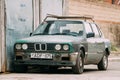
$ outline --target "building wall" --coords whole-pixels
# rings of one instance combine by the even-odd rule
[[[6,60],[5,55],[5,33],[4,35],[5,27],[5,22],[4,21],[5,19],[4,14],[5,16],[4,11],[5,13],[4,8],[5,10],[4,5],[4,0],[0,0],[0,72],[4,72],[5,70],[6,65],[5,67],[6,63],[5,60],[6,62],[5,58]]]
[[[120,0],[85,0],[88,1],[101,3],[107,3],[116,5],[120,5],[118,3]]]
[[[115,4],[118,5],[119,0],[103,0],[106,2],[111,4]]]
[[[98,3],[92,2],[80,0],[66,0],[68,1],[67,6],[66,4],[67,10],[66,15],[93,15],[94,17],[94,18],[101,28],[105,35],[105,37],[109,38],[112,42],[112,43],[116,44],[120,44],[120,38],[119,40],[120,34],[120,33],[116,33],[116,30],[120,31],[118,30],[120,30],[119,26],[120,28],[120,6],[110,5],[112,4],[100,3],[102,4]]]
[[[40,5],[41,1],[40,3],[41,0],[33,0],[33,18],[34,16],[33,20],[34,18],[33,23],[33,27],[34,25],[33,29],[34,31],[36,27],[40,24],[40,19],[41,21],[40,17],[41,19],[40,14]]]
[[[14,53],[14,45],[16,41],[17,40],[23,38],[29,37],[30,32],[32,32],[33,22],[33,13],[32,0],[5,0],[5,4],[6,10],[5,8],[6,16],[6,22],[5,27],[6,25],[5,34],[6,34],[5,37],[6,56],[7,66],[7,71],[12,71],[14,68],[13,69],[14,65],[13,67]]]
[[[2,55],[1,49],[2,51],[2,47],[1,43],[2,45],[2,40],[0,38],[0,71],[1,73],[1,68],[2,62],[1,64],[2,59],[1,55]],[[2,32],[1,27],[1,0],[0,1],[0,37],[2,37],[1,32]]]
[[[103,3],[104,2],[112,4],[113,0],[87,0],[85,1],[97,2]]]
[[[37,26],[38,28],[38,26],[44,19],[47,15],[48,14],[58,15],[62,15],[63,13],[63,0],[51,0],[53,1],[49,0],[33,0],[34,15],[34,30],[35,30]]]
[[[104,1],[109,3],[112,4],[112,0],[104,0]]]
[[[120,1],[119,3],[120,0],[114,0],[114,4],[120,5]]]
[[[63,11],[63,0],[51,0],[53,1],[49,0],[41,0],[41,5],[40,3],[41,9],[40,7],[41,11],[40,9],[41,19],[42,22],[43,20],[46,16],[48,14],[61,15],[62,15]]]

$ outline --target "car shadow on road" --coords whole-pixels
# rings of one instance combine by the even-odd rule
[[[97,69],[84,69],[84,73],[96,72],[100,70]]]
[[[41,70],[40,68],[32,68],[34,69],[29,69],[27,73],[30,74],[34,74],[32,73],[37,74],[74,74],[71,68],[61,68],[53,70],[46,69],[42,70],[44,69]],[[87,69],[89,68],[83,70],[85,71],[82,73],[89,73],[92,72],[90,73],[98,71],[98,69]]]

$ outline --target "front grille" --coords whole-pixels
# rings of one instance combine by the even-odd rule
[[[47,49],[47,44],[42,44],[44,43],[40,44],[42,43],[36,43],[35,45],[34,43],[34,47],[35,51],[46,51]]]
[[[41,50],[47,50],[47,45],[45,44],[41,44]]]
[[[35,50],[40,50],[40,44],[36,44],[34,47],[35,47]]]
[[[60,51],[56,51],[55,48],[56,43],[27,43],[28,45],[28,49],[24,51],[27,52],[69,52],[69,49],[68,51],[64,51],[62,48]],[[63,46],[63,44],[60,45]]]
[[[28,43],[28,47],[27,51],[31,52],[36,51],[36,52],[40,51],[44,52],[42,51],[54,51],[55,49],[54,48],[55,44],[45,43]]]
[[[34,43],[28,43],[28,51],[35,51],[34,47]]]

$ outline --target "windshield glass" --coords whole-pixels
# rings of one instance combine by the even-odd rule
[[[82,36],[83,35],[83,31],[84,27],[83,29],[83,23],[79,21],[63,21],[57,20],[59,21],[48,21],[41,24],[39,26],[33,33],[32,35],[34,36],[35,35],[67,35],[78,36]]]

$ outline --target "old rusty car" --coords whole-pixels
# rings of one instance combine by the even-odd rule
[[[98,26],[94,21],[90,21],[88,20],[93,20],[93,18],[89,16],[64,16],[48,15],[45,19],[38,27],[35,31],[31,33],[30,37],[18,40],[16,42],[14,46],[15,55],[14,62],[14,68],[16,72],[24,72],[27,70],[28,66],[38,66],[42,68],[49,67],[51,67],[48,69],[55,68],[53,69],[60,67],[71,67],[72,71],[77,74],[79,74],[83,73],[84,69],[84,65],[93,64],[97,65],[98,69],[101,70],[106,70],[108,66],[108,57],[110,54],[110,46],[111,48],[110,42],[108,39],[104,38],[104,36],[102,32]],[[47,18],[56,18],[51,20]]]

